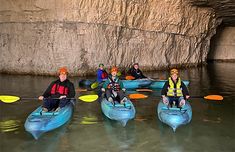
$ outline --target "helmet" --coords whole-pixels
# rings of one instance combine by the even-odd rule
[[[116,67],[112,67],[111,69],[111,73],[114,72],[118,72],[118,68]]]
[[[59,74],[68,74],[68,71],[66,67],[61,67],[59,70]]]
[[[99,65],[100,68],[100,66],[104,66],[103,62],[102,64],[101,62]]]
[[[175,69],[171,69],[170,72],[171,75],[176,74],[178,75],[178,70],[174,68]]]

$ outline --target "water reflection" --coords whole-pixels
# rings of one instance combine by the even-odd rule
[[[0,101],[0,137],[1,141],[0,143],[1,151],[9,151],[13,152],[24,151],[24,152],[31,151],[56,151],[60,152],[71,151],[84,151],[88,152],[109,151],[115,152],[124,151],[133,151],[137,152],[150,151],[163,151],[168,152],[183,151],[212,151],[216,152],[227,151],[234,151],[235,136],[233,132],[235,121],[234,117],[235,105],[235,81],[234,77],[235,63],[216,63],[206,65],[208,66],[180,70],[181,79],[190,80],[189,89],[192,96],[204,96],[210,94],[220,94],[225,97],[222,102],[207,100],[200,98],[191,98],[190,103],[192,107],[193,114],[192,121],[187,125],[182,126],[177,129],[176,133],[173,133],[172,129],[158,120],[156,111],[156,107],[160,99],[160,90],[154,90],[154,92],[141,92],[149,97],[143,100],[133,100],[136,110],[136,118],[128,122],[127,126],[124,129],[118,122],[112,121],[103,116],[99,102],[86,103],[78,100],[73,117],[69,123],[60,128],[45,134],[38,140],[34,140],[32,136],[24,130],[24,123],[28,115],[42,103],[38,101],[17,102],[10,104],[5,104]],[[48,85],[56,77],[28,76],[6,75],[0,74],[0,94],[15,95],[22,97],[36,97],[42,94]],[[147,76],[154,77],[164,76],[166,79],[168,76],[168,71],[156,71],[158,72],[146,73]],[[98,92],[86,91],[77,91],[76,97],[86,94],[93,94]],[[78,88],[78,83],[80,78],[74,77],[69,79],[74,83],[76,88]],[[133,90],[126,93],[137,93]]]
[[[135,141],[135,124],[131,122],[132,120],[128,123],[126,127],[122,127],[122,126],[119,122],[113,121],[109,119],[104,116],[104,124],[105,130],[109,140],[112,145],[113,146],[118,147],[119,150],[125,152],[125,151],[129,151],[132,147],[132,143],[133,145]]]
[[[2,120],[4,121],[0,121],[0,128],[1,132],[4,132],[2,133],[7,132],[12,132],[18,130],[20,126],[21,121],[19,120]]]

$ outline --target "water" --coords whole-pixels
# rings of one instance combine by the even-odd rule
[[[0,102],[0,152],[40,152],[38,151],[49,152],[55,151],[62,152],[100,152],[144,152],[148,151],[171,152],[198,151],[207,152],[211,151],[218,152],[224,151],[229,152],[235,151],[235,135],[234,131],[235,119],[234,111],[235,105],[235,78],[234,80],[235,63],[213,63],[203,67],[180,70],[182,79],[190,80],[189,90],[191,95],[196,95],[219,94],[224,96],[223,102],[217,101],[206,101],[202,99],[191,98],[190,102],[193,109],[193,117],[191,122],[187,125],[179,127],[175,134],[170,127],[160,122],[157,117],[156,112],[156,107],[159,100],[160,90],[150,93],[146,93],[150,98],[133,102],[137,112],[135,120],[130,120],[124,129],[119,123],[107,119],[102,113],[99,102],[87,103],[78,100],[73,117],[70,122],[60,128],[42,135],[38,140],[34,140],[32,136],[24,130],[24,122],[28,115],[42,103],[36,100],[23,100],[10,104],[5,104]],[[55,77],[31,76],[6,75],[0,74],[0,94],[15,95],[22,97],[38,97]],[[167,77],[167,72],[157,72],[145,74],[151,77]],[[74,82],[76,89],[78,86],[79,78],[70,78]],[[89,94],[94,92],[77,92],[77,97],[83,94]]]

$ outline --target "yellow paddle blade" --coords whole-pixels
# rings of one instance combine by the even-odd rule
[[[131,99],[141,99],[149,97],[143,94],[130,94],[129,97]]]
[[[204,97],[204,99],[211,100],[223,100],[223,96],[217,95],[208,95]]]
[[[153,90],[149,89],[136,89],[136,91],[143,92],[153,92]]]
[[[77,99],[79,99],[85,102],[92,102],[98,99],[98,95],[85,95],[81,96]]]
[[[117,76],[120,77],[121,76],[121,72],[119,71],[118,70]]]
[[[91,89],[94,89],[98,87],[99,83],[98,82],[94,82],[93,84],[92,82]]]
[[[10,96],[4,95],[0,95],[0,100],[5,103],[12,103],[18,101],[20,98],[16,96]]]
[[[136,78],[132,76],[126,76],[125,79],[128,80],[134,80]]]

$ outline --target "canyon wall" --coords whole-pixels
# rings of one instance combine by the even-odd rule
[[[17,73],[42,74],[55,74],[59,66],[67,66],[72,75],[81,75],[92,74],[96,70],[99,63],[103,63],[109,67],[115,65],[125,69],[135,62],[139,63],[142,69],[147,70],[153,70],[178,65],[196,65],[206,61],[208,52],[210,47],[210,39],[216,32],[216,28],[221,22],[216,16],[214,10],[209,7],[202,7],[192,6],[188,1],[180,0],[69,0],[9,0],[2,0],[0,7],[0,72]]]

